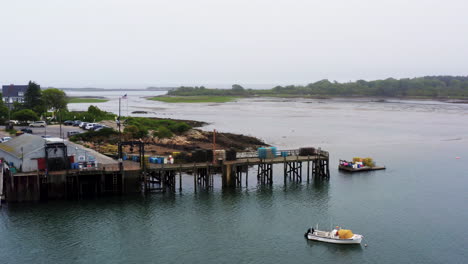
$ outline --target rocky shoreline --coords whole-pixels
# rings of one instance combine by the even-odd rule
[[[204,149],[209,150],[213,149],[213,131],[206,131],[199,129],[209,123],[192,120],[185,120],[161,118],[157,118],[151,117],[151,119],[162,120],[182,121],[190,125],[192,129],[179,135],[175,135],[170,138],[149,137],[141,139],[145,144],[145,152],[151,155],[169,155],[175,152],[185,152],[189,153],[195,150]],[[240,134],[216,132],[216,149],[229,149],[237,151],[256,151],[258,147],[269,146],[264,141],[256,137]],[[105,154],[112,154],[105,150],[101,149],[102,144],[100,145],[89,142],[81,142],[81,144],[85,144],[95,150]],[[100,123],[102,123],[117,130],[118,129],[115,121],[105,121]],[[128,146],[124,148],[124,152],[132,152],[130,147]]]

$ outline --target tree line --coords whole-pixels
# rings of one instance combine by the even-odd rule
[[[11,120],[28,121],[36,121],[43,117],[47,116],[50,110],[53,117],[59,112],[67,109],[68,98],[65,93],[61,90],[53,88],[42,90],[37,83],[30,81],[27,89],[24,95],[24,103],[14,102],[9,108],[1,99],[0,110],[0,118],[4,121],[10,118]]]
[[[270,95],[301,96],[332,96],[355,97],[402,97],[445,98],[468,98],[468,76],[424,76],[426,77],[396,79],[392,78],[370,81],[360,80],[353,82],[346,82],[342,83],[334,81],[332,82],[326,79],[305,85],[299,85],[277,86],[271,89],[261,90],[245,89],[241,86],[236,84],[232,86],[232,89],[208,89],[202,86],[198,87],[179,87],[178,89],[168,92],[168,95],[179,96],[197,96],[201,95],[218,96],[266,96]]]

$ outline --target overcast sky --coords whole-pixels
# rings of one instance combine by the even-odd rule
[[[460,0],[258,0],[80,0],[74,1],[52,0],[0,0],[0,84],[23,84],[32,79],[43,86],[66,87],[143,88],[149,86],[174,85],[215,85],[237,83],[247,86],[286,84],[305,84],[323,79],[342,81],[362,79],[370,80],[391,77],[412,77],[428,75],[468,75],[468,0]]]

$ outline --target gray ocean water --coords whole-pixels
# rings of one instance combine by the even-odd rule
[[[315,146],[331,151],[331,180],[284,184],[281,165],[274,166],[274,182],[272,186],[257,185],[256,177],[250,176],[248,185],[235,190],[222,190],[219,175],[215,180],[215,190],[194,193],[191,176],[185,174],[183,192],[172,194],[137,195],[78,201],[54,201],[38,204],[10,204],[0,208],[0,263],[309,263],[466,263],[468,238],[468,191],[467,161],[468,157],[468,105],[435,102],[401,101],[382,102],[331,100],[244,99],[236,102],[221,104],[170,104],[148,101],[140,97],[155,93],[128,93],[128,99],[122,103],[123,113],[139,110],[149,111],[148,116],[201,120],[210,123],[205,129],[254,135],[279,148],[295,148],[303,146]],[[335,245],[306,241],[303,236],[306,229],[317,224],[324,229],[338,225],[364,235],[368,247]],[[371,156],[380,164],[387,166],[387,170],[352,175],[339,172],[336,167],[340,158],[349,159],[355,156]],[[113,100],[98,106],[109,111],[118,111],[117,99],[120,92],[104,94]],[[73,110],[87,109],[88,104],[73,104],[68,107]],[[257,170],[253,167],[249,175],[254,175]]]

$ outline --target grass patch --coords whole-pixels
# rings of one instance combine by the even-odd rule
[[[231,102],[241,97],[229,96],[175,96],[173,97],[157,97],[147,98],[150,100],[159,101],[169,103],[220,103]]]
[[[108,101],[107,99],[89,98],[70,98],[69,101],[69,103],[103,103]]]

